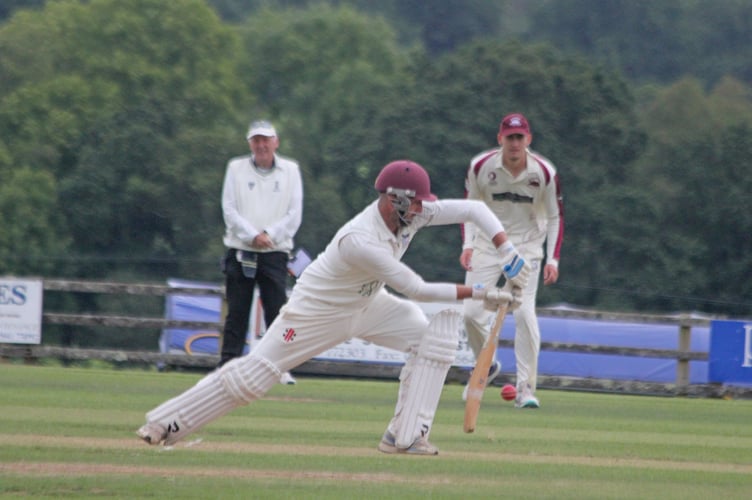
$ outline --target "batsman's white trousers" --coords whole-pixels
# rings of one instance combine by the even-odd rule
[[[531,247],[517,246],[516,248],[532,268],[527,286],[522,292],[522,302],[520,307],[513,312],[515,327],[514,347],[516,366],[516,384],[519,394],[527,384],[534,393],[537,386],[538,359],[540,348],[540,332],[536,312],[536,299],[542,258],[540,246]],[[476,358],[489,334],[495,312],[484,310],[482,301],[468,300],[463,303],[464,324],[468,337],[468,342]],[[482,282],[486,287],[497,286],[502,275],[499,253],[488,253],[478,249],[473,252],[471,265],[473,270],[466,273],[465,283],[471,286]]]
[[[270,361],[282,372],[288,371],[321,353],[346,341],[356,337],[374,344],[404,352],[415,350],[428,329],[428,320],[421,308],[415,303],[392,295],[381,289],[365,308],[351,309],[334,306],[306,298],[293,296],[253,350],[255,354]]]
[[[453,327],[454,339],[430,338],[432,329],[421,308],[415,303],[389,294],[382,289],[364,307],[356,308],[337,307],[309,298],[293,295],[259,342],[248,355],[235,359],[203,378],[193,387],[147,413],[147,422],[161,424],[166,430],[165,444],[172,444],[235,408],[249,403],[263,396],[279,379],[280,374],[293,368],[330,348],[356,337],[375,344],[407,353],[412,363],[406,362],[401,379],[405,385],[412,378],[422,379],[424,373],[412,365],[430,365],[428,371],[437,374],[424,382],[436,398],[423,398],[418,389],[417,406],[411,404],[408,392],[401,387],[400,394],[407,395],[408,399],[399,401],[391,426],[405,429],[395,429],[406,447],[421,435],[427,436],[446,375],[456,350],[458,326]],[[409,422],[399,418],[400,409],[416,406]],[[433,347],[433,342],[438,342],[441,346]]]

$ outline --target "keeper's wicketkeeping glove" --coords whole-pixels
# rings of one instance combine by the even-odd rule
[[[511,282],[512,286],[522,289],[526,288],[530,273],[530,266],[518,252],[511,242],[507,241],[497,249],[501,257],[502,272],[508,282]]]

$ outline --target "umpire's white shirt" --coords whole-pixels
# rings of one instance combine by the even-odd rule
[[[291,251],[294,245],[293,238],[302,221],[303,188],[299,166],[294,160],[275,154],[274,165],[271,169],[260,169],[253,164],[251,154],[230,159],[227,165],[222,194],[222,207],[226,230],[223,241],[226,247],[254,251]],[[268,250],[253,248],[246,244],[265,230],[275,244],[275,248]]]

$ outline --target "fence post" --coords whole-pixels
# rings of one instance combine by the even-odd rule
[[[691,325],[688,316],[682,315],[679,319],[679,336],[678,349],[680,355],[677,361],[677,373],[676,377],[677,395],[684,395],[688,394],[690,366],[687,357],[682,355],[690,352],[691,344]]]
[[[221,356],[222,352],[222,344],[224,340],[224,327],[226,320],[228,311],[227,296],[224,287],[223,292],[221,298],[220,315],[219,324],[218,350],[216,354]]]

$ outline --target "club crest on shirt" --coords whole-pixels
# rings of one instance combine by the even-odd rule
[[[283,334],[283,340],[285,343],[289,343],[293,341],[296,335],[295,329],[293,328],[286,328]]]
[[[361,285],[361,287],[358,293],[360,296],[367,297],[371,296],[378,287],[379,287],[380,283],[378,280],[372,281]]]
[[[249,190],[253,190],[256,184],[255,181],[249,181],[248,184]]]
[[[488,174],[488,184],[491,185],[496,185],[496,173],[492,171],[491,170]]]

